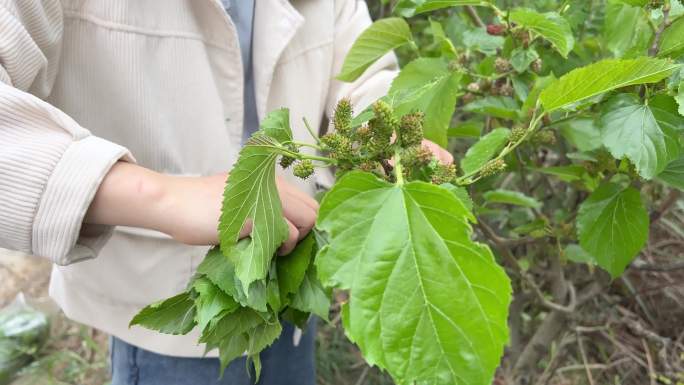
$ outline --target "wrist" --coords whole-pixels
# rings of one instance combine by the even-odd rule
[[[138,227],[166,232],[165,224],[171,222],[164,216],[171,211],[169,208],[173,201],[172,177],[161,174],[134,164],[123,162],[118,162],[110,170],[102,182],[85,218],[85,222],[94,224],[115,225]]]
[[[144,227],[174,236],[174,224],[178,222],[173,216],[181,211],[180,203],[183,201],[179,198],[181,185],[179,184],[181,178],[160,173],[153,173],[141,186],[140,196],[145,203],[146,208],[144,211],[147,222]]]

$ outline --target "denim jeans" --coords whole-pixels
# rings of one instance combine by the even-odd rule
[[[226,369],[222,378],[220,378],[220,367],[218,358],[186,358],[161,355],[136,347],[116,338],[112,338],[111,345],[112,385],[254,385],[254,373],[248,373],[245,357],[234,360]],[[313,319],[297,346],[293,344],[294,327],[284,323],[282,336],[270,347],[261,353],[262,371],[258,385],[315,385],[315,368],[314,351],[316,328]]]

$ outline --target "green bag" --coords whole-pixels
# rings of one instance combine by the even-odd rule
[[[12,381],[17,372],[30,363],[35,355],[45,343],[49,335],[49,321],[47,316],[43,313],[34,309],[26,304],[21,295],[13,303],[0,311],[0,385],[7,385]]]

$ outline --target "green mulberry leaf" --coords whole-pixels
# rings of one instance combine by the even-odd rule
[[[595,258],[597,264],[610,273],[613,278],[618,277],[646,243],[649,230],[649,220],[648,213],[642,202],[639,191],[631,187],[624,189],[615,184],[609,183],[602,185],[585,200],[580,207],[577,219],[577,224],[580,246]]]
[[[538,34],[550,42],[561,55],[566,58],[573,47],[575,42],[571,28],[568,22],[556,12],[539,13],[535,11],[527,9],[519,9],[511,12],[509,17],[511,21],[521,26]]]
[[[488,191],[484,193],[484,197],[487,202],[492,203],[500,203],[532,208],[539,208],[543,205],[537,199],[527,196],[517,191],[497,189],[499,190]]]
[[[488,96],[469,103],[465,105],[463,109],[466,111],[478,113],[484,115],[497,117],[505,119],[515,119],[519,116],[520,106],[512,97],[498,96]]]
[[[670,162],[663,172],[658,175],[657,179],[667,184],[680,190],[684,191],[684,157],[680,157],[680,158]]]
[[[290,306],[295,309],[303,312],[316,314],[322,319],[327,320],[331,303],[330,299],[331,295],[323,286],[317,277],[316,268],[312,261],[296,293],[292,296],[292,300]]]
[[[392,50],[412,42],[412,35],[408,24],[402,18],[386,18],[375,22],[358,37],[352,46],[345,59],[340,74],[336,77],[340,80],[347,82],[352,82],[359,78],[373,63]]]
[[[195,304],[189,292],[185,292],[162,301],[149,305],[140,311],[131,321],[129,326],[139,325],[149,329],[158,331],[165,334],[182,335],[187,334],[195,325],[196,309]]]
[[[458,72],[451,71],[446,60],[439,58],[419,58],[406,65],[392,83],[389,95],[413,93],[412,97],[400,97],[404,101],[394,107],[395,113],[400,116],[415,111],[422,111],[425,115],[423,127],[425,138],[446,147],[447,133],[459,94],[459,86],[462,75]]]
[[[627,157],[635,166],[639,174],[646,179],[650,179],[654,177],[664,169],[670,161],[677,158],[679,154],[679,146],[677,136],[673,131],[671,127],[658,121],[649,106],[641,104],[634,95],[623,94],[610,99],[605,106],[605,112],[602,116],[600,129],[602,142],[616,159]]]
[[[613,1],[606,3],[603,33],[603,38],[606,47],[614,56],[619,58],[629,56],[645,55],[650,45],[653,34],[648,22],[648,14],[641,8]],[[631,28],[624,28],[627,24]]]
[[[199,296],[195,300],[197,310],[196,315],[196,319],[199,330],[203,331],[213,318],[221,313],[226,314],[238,308],[238,303],[232,298],[215,285],[207,278],[201,277],[194,282],[193,287]]]
[[[270,113],[263,122],[260,130],[252,137],[241,151],[237,162],[229,175],[225,191],[219,227],[219,234],[222,252],[234,261],[236,274],[246,291],[252,282],[263,279],[267,276],[271,261],[277,249],[287,238],[289,230],[282,213],[282,208],[275,177],[275,164],[280,153],[277,149],[282,142],[290,141],[292,136],[289,124],[289,112],[286,108]],[[240,231],[248,220],[252,220],[252,232],[248,238],[249,244],[245,247],[238,247]]]
[[[461,161],[461,168],[466,175],[476,170],[487,162],[496,154],[500,151],[507,142],[510,134],[510,130],[506,128],[496,128],[482,138],[467,150],[465,157]]]
[[[418,14],[432,11],[449,7],[469,5],[474,6],[485,6],[489,5],[490,1],[476,0],[400,0],[393,11],[404,17],[410,17]]]
[[[313,233],[310,233],[301,241],[297,245],[293,252],[285,256],[278,257],[277,262],[277,273],[281,298],[287,298],[289,295],[297,292],[305,276],[315,251],[316,242]]]
[[[573,70],[552,83],[541,92],[540,99],[547,112],[566,107],[583,100],[619,88],[639,84],[654,83],[666,78],[681,66],[668,60],[643,57],[635,59],[623,60],[608,59]]]
[[[242,305],[261,312],[266,312],[268,300],[267,281],[261,280],[251,283],[246,294],[244,288],[236,274],[235,270],[235,266],[231,259],[227,257],[220,252],[218,246],[209,251],[202,263],[198,267],[198,273],[202,274],[223,291]],[[240,252],[250,245],[249,239],[242,239],[237,246],[237,250]]]
[[[684,17],[680,17],[673,22],[670,26],[665,29],[661,37],[660,44],[660,48],[657,56],[668,56],[674,58],[684,55]]]
[[[317,229],[326,233],[329,243],[321,249],[316,259],[319,276],[326,285],[350,290],[350,299],[343,309],[343,320],[347,334],[361,349],[367,361],[388,371],[398,383],[412,383],[489,385],[508,339],[507,316],[511,293],[510,281],[487,247],[470,240],[472,230],[467,218],[471,215],[458,198],[446,189],[422,182],[392,185],[366,173],[351,172],[339,180],[321,203]]]

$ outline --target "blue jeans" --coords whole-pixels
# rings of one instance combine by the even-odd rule
[[[248,373],[245,357],[234,360],[226,369],[222,378],[220,378],[220,367],[218,358],[186,358],[161,355],[136,347],[116,338],[112,338],[111,347],[112,385],[254,385],[254,374]],[[258,385],[315,385],[315,364],[314,349],[316,329],[314,319],[302,336],[298,346],[294,346],[293,341],[294,327],[284,323],[282,336],[270,347],[261,353],[262,371]]]

